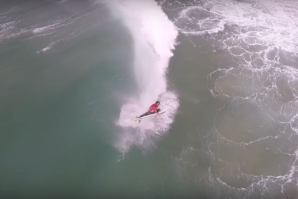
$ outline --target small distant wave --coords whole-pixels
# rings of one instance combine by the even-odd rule
[[[51,46],[48,46],[44,48],[43,47],[42,52],[48,51],[47,50],[51,49]]]
[[[39,53],[45,52],[49,50],[53,47],[53,45],[55,44],[50,44],[50,45],[36,52]]]
[[[51,25],[38,28],[35,28],[32,32],[36,34],[37,33],[41,33],[47,30],[51,30],[56,28],[59,23],[55,23]]]

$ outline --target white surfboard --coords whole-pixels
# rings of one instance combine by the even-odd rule
[[[166,110],[162,111],[158,112],[160,113],[152,113],[141,117],[137,117],[134,121],[137,122],[141,123],[140,122],[143,118],[150,117],[156,115],[154,116],[159,115],[160,115],[166,112]]]

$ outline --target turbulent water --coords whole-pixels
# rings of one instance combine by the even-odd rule
[[[208,171],[208,186],[210,197],[219,198],[223,196],[237,198],[297,198],[298,150],[297,146],[298,76],[298,25],[297,21],[298,13],[298,3],[294,1],[206,1],[177,1],[173,2],[167,1],[160,2],[171,16],[173,21],[179,30],[193,41],[199,38],[203,38],[212,44],[214,52],[223,52],[230,61],[229,64],[220,63],[218,68],[209,74],[206,79],[208,89],[214,97],[223,102],[223,106],[217,109],[214,116],[212,129],[204,138],[204,147],[200,148],[197,153],[206,153],[211,162]]]
[[[53,196],[146,198],[298,198],[298,14],[298,2],[293,0],[253,0],[190,0],[186,1],[158,0],[93,0],[29,1],[2,1],[0,10],[0,197],[17,196],[28,197]],[[166,110],[165,114],[145,119],[139,124],[133,122],[134,118],[144,112],[156,100],[161,100],[161,109]]]

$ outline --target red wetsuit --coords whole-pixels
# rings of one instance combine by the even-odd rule
[[[152,104],[149,109],[148,112],[156,112],[158,108],[158,105],[154,104]]]

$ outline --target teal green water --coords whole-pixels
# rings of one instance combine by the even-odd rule
[[[116,97],[134,90],[134,84],[131,80],[130,66],[132,61],[131,46],[131,38],[126,30],[119,22],[110,17],[106,9],[97,7],[83,3],[75,3],[76,8],[70,8],[69,12],[56,5],[58,3],[29,3],[24,5],[15,3],[16,11],[8,14],[4,20],[11,20],[20,15],[28,15],[28,18],[23,18],[21,23],[15,25],[15,32],[24,24],[29,23],[27,29],[29,33],[13,38],[5,38],[5,33],[1,34],[1,66],[0,77],[1,107],[0,138],[1,158],[0,170],[1,174],[0,191],[3,195],[9,194],[26,196],[44,194],[81,194],[105,168],[115,164],[119,155],[112,145],[113,135],[115,128],[114,121],[119,115],[119,102]],[[55,17],[50,15],[55,15],[68,23],[72,23],[72,18],[82,17],[80,21],[63,29],[55,28],[56,34],[37,37],[31,33],[36,23],[45,26],[44,18],[55,21]],[[54,42],[61,39],[50,51],[38,52],[50,42]],[[80,30],[86,21],[90,24],[95,24],[95,26]],[[31,25],[30,18],[37,14],[38,18]],[[79,34],[73,38],[69,38],[71,33]],[[82,14],[89,14],[90,16],[83,18]],[[72,12],[79,13],[71,18]],[[15,33],[5,32],[9,36]],[[57,38],[60,33],[62,38]],[[12,9],[8,5],[7,10]],[[100,9],[104,11],[99,13]]]

